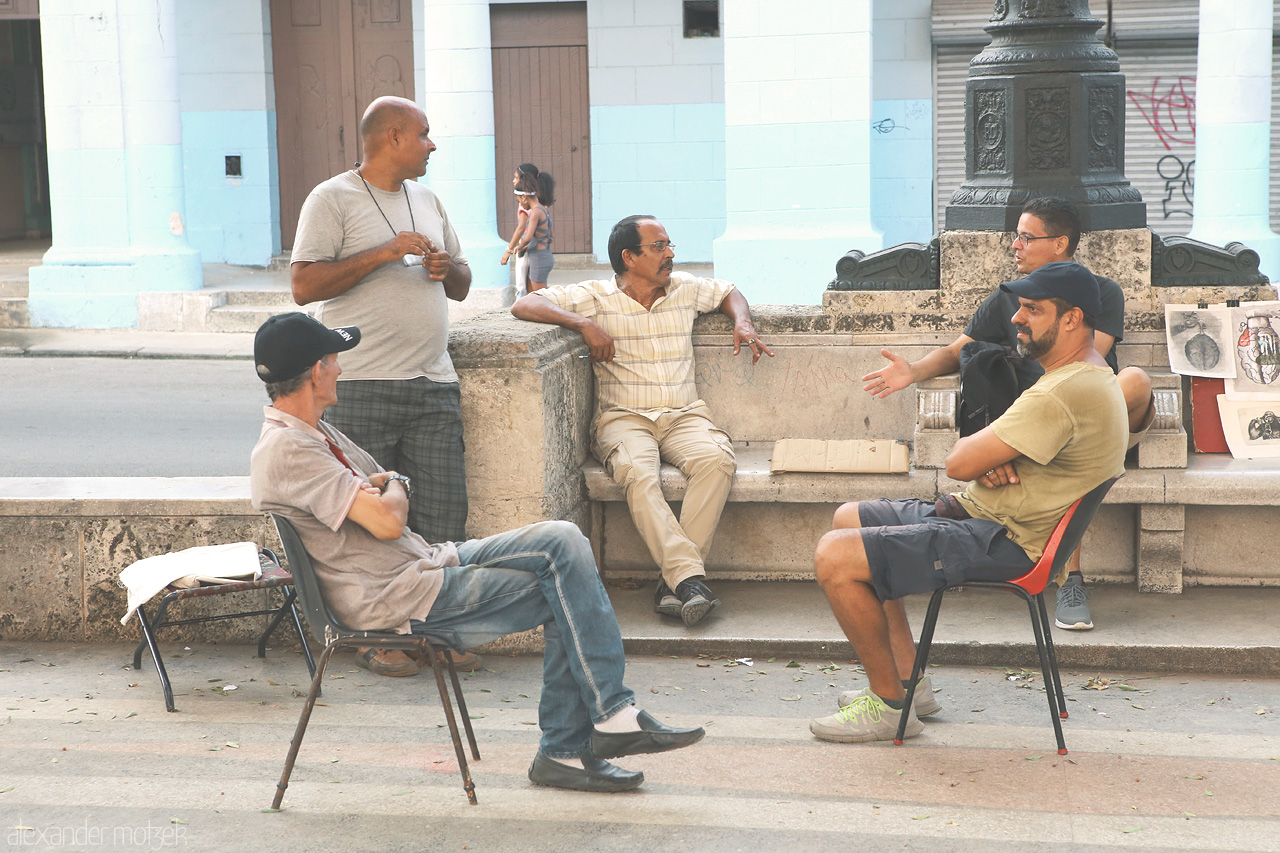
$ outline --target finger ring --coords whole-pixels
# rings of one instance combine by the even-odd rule
[[[749,339],[747,343],[750,345],[756,343],[756,339]]]

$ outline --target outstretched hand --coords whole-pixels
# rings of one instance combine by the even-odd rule
[[[910,364],[906,359],[893,353],[887,349],[881,349],[881,355],[888,360],[889,364],[877,371],[862,376],[865,391],[880,399],[884,398],[911,385],[914,381]]]

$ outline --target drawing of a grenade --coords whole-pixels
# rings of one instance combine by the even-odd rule
[[[1269,315],[1265,313],[1247,315],[1245,324],[1241,324],[1241,333],[1237,343],[1237,350],[1241,366],[1250,380],[1259,384],[1268,385],[1276,381],[1280,374],[1280,335],[1272,328]]]

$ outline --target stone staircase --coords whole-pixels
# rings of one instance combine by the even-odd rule
[[[203,268],[205,286],[199,290],[149,293],[138,294],[138,329],[146,331],[201,332],[253,332],[271,315],[297,308],[291,296],[287,269],[279,270],[233,266],[224,264],[205,264]]]

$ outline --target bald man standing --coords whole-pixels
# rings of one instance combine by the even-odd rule
[[[458,379],[447,351],[449,300],[465,300],[473,277],[442,202],[430,188],[418,182],[436,145],[429,138],[429,124],[422,107],[404,98],[382,96],[369,105],[359,125],[365,159],[354,168],[323,182],[312,191],[302,207],[291,260],[291,293],[299,306],[319,302],[315,315],[326,327],[359,326],[363,332],[363,347],[344,361],[336,402],[323,418],[368,451],[383,468],[406,474],[410,480],[409,528],[431,543],[466,541],[467,501]],[[415,675],[418,666],[401,651],[377,651],[358,656],[359,663],[382,675]]]

